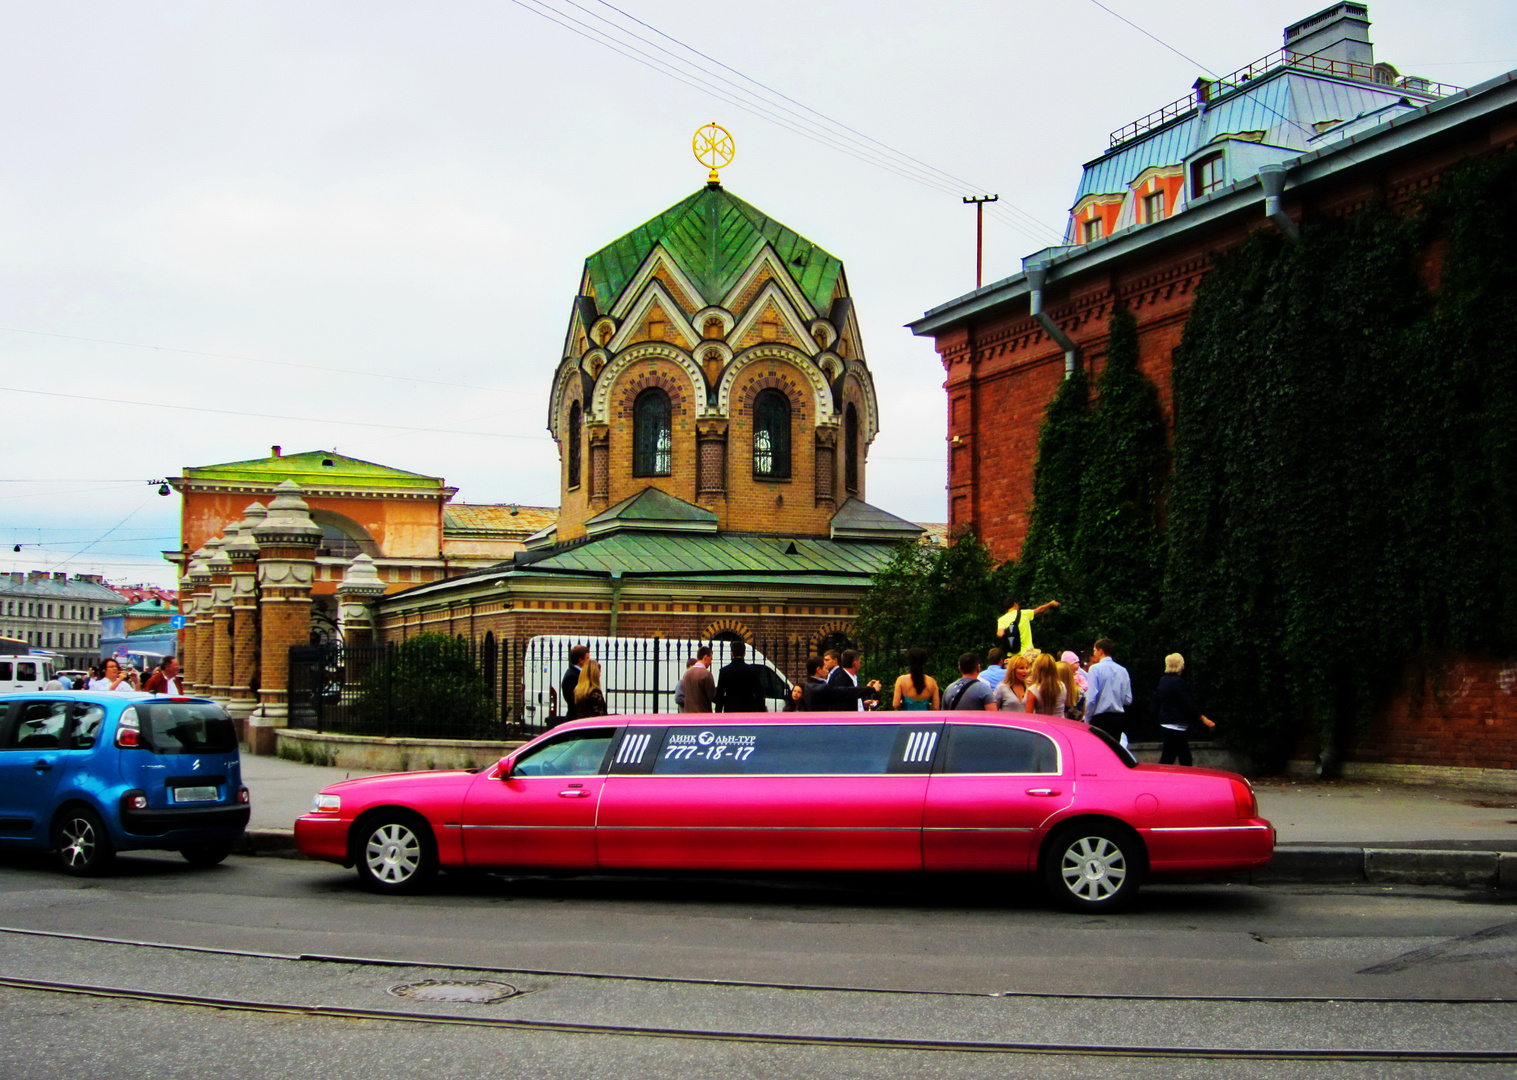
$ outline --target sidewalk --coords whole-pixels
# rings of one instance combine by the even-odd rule
[[[1266,777],[1255,785],[1261,812],[1277,829],[1277,853],[1270,866],[1251,875],[1254,881],[1369,882],[1517,887],[1517,797],[1431,786],[1382,784],[1360,781],[1310,781]],[[252,815],[248,833],[250,852],[295,855],[291,833],[295,818],[309,809],[313,795],[326,785],[369,772],[296,763],[273,757],[243,757],[243,779],[252,796]]]

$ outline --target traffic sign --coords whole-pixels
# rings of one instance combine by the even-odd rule
[[[187,617],[181,614],[172,616],[170,620],[170,627],[175,630],[184,629],[187,624]]]

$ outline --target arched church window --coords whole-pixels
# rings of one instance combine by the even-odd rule
[[[635,400],[633,412],[633,476],[670,476],[672,451],[671,406],[668,394],[662,389],[656,387],[643,390]]]
[[[790,448],[791,438],[791,411],[789,399],[783,392],[773,388],[761,391],[755,399],[753,413],[753,471],[756,478],[773,479],[789,479],[791,472]]]
[[[581,482],[582,424],[582,410],[579,401],[571,403],[568,420],[568,488],[573,489],[579,487]]]
[[[859,487],[859,475],[858,418],[855,406],[850,402],[846,407],[845,414],[845,485],[848,492],[857,494]]]

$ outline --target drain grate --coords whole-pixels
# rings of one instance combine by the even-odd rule
[[[393,996],[425,1001],[471,1004],[493,1004],[517,995],[519,991],[509,984],[495,981],[442,981],[429,979],[414,983],[396,985],[389,988],[388,993]]]

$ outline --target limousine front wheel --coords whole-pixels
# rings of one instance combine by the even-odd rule
[[[1142,854],[1139,840],[1124,828],[1096,823],[1066,827],[1054,835],[1048,847],[1044,867],[1045,883],[1051,894],[1067,909],[1084,912],[1120,910],[1129,904],[1138,890],[1142,872]]]
[[[376,813],[361,823],[355,860],[361,881],[370,890],[383,893],[404,893],[419,889],[436,874],[438,862],[434,839],[425,821],[413,814],[402,811]]]

